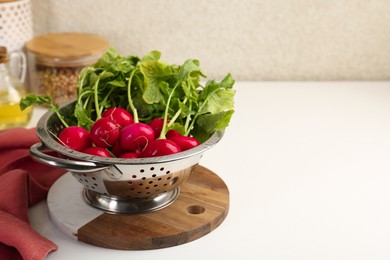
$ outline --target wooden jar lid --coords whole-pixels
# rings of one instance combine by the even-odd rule
[[[54,33],[52,34],[48,34],[36,37],[29,41],[26,45],[27,50],[33,53],[41,55],[50,57],[65,58],[85,56],[100,54],[106,50],[110,46],[107,40],[97,35],[92,34],[78,33]]]
[[[83,66],[92,64],[98,60],[109,47],[109,42],[105,39],[97,35],[82,33],[54,33],[52,34],[48,34],[36,37],[26,43],[26,48],[28,52],[34,54],[36,57],[35,63],[51,66]]]

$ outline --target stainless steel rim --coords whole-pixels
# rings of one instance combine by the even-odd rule
[[[180,192],[179,187],[171,191],[163,193],[153,198],[143,199],[123,199],[116,197],[95,192],[87,188],[83,188],[82,192],[82,196],[85,202],[91,206],[105,211],[111,213],[131,214],[151,212],[159,210],[164,208],[168,206],[174,202],[178,196]]]

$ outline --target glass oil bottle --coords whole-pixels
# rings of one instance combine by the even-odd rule
[[[20,99],[26,94],[26,90],[21,80],[17,78],[10,73],[9,66],[9,55],[7,52],[7,48],[3,46],[0,46],[0,129],[4,129],[14,127],[21,127],[26,126],[29,122],[31,115],[31,108],[28,108],[22,111],[19,106]]]

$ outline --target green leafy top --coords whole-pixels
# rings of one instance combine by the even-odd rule
[[[121,56],[115,49],[111,48],[93,65],[86,67],[80,72],[77,91],[77,100],[74,112],[78,125],[89,129],[96,120],[100,118],[103,111],[111,107],[122,107],[132,112],[135,122],[143,122],[147,123],[154,118],[163,118],[165,123],[160,138],[164,138],[169,129],[174,129],[185,135],[192,135],[201,142],[207,139],[213,131],[226,129],[233,113],[235,89],[233,90],[234,80],[229,73],[220,83],[210,79],[204,86],[200,83],[202,78],[206,78],[199,66],[199,60],[188,59],[181,65],[173,65],[160,60],[161,53],[157,51],[150,52],[141,59],[135,56]],[[45,102],[50,105],[51,101],[33,96],[22,99],[20,105],[24,108],[34,103]],[[58,106],[52,105],[53,111],[58,111]]]

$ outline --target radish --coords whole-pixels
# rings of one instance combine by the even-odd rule
[[[123,127],[129,124],[130,124],[134,123],[134,119],[132,115],[125,109],[120,107],[114,107],[107,109],[102,115],[103,118],[107,117],[111,119],[117,124],[121,127]]]
[[[81,127],[75,126],[69,126],[62,130],[58,137],[60,142],[61,143],[65,146],[71,149],[78,151],[82,151],[91,146],[92,146],[92,141],[91,141],[89,132],[85,129]]]
[[[121,129],[119,136],[119,142],[120,148],[127,152],[134,152],[138,154],[142,152],[149,143],[154,140],[155,136],[154,132],[152,127],[147,124],[139,122],[138,114],[137,109],[134,105],[131,95],[131,86],[134,75],[137,70],[135,68],[131,73],[128,82],[127,88],[127,92],[128,104],[133,114],[134,119],[134,123],[126,126]]]
[[[82,152],[89,154],[97,156],[106,157],[111,157],[111,155],[105,148],[99,147],[90,147],[86,149]]]
[[[154,140],[154,132],[152,128],[148,125],[143,123],[135,123],[126,126],[121,129],[119,137],[119,143],[121,147],[124,151],[130,151],[138,153],[141,153],[150,142]]]
[[[121,147],[119,143],[119,139],[112,147],[110,151],[111,151],[111,153],[115,155],[117,157],[118,157],[122,154],[124,153],[122,148]]]
[[[164,122],[164,119],[162,118],[157,118],[153,119],[153,120],[149,122],[149,126],[151,126],[154,132],[154,134],[156,138],[160,136],[163,126]]]
[[[138,158],[138,154],[133,152],[126,152],[128,153],[124,153],[119,156],[119,158],[130,158],[128,159],[133,158]]]
[[[188,150],[197,146],[201,143],[196,139],[194,137],[188,136],[174,135],[176,136],[174,136],[168,139],[174,142],[180,147],[182,151]]]
[[[181,152],[180,148],[177,144],[172,141],[168,139],[156,139],[147,145],[145,149],[141,154],[141,157],[151,157],[162,156],[176,153]]]
[[[166,138],[169,139],[175,136],[180,136],[180,133],[177,131],[173,129],[169,129],[171,130],[168,130],[166,134]]]
[[[118,125],[111,119],[107,117],[103,118],[101,118],[96,121],[95,122],[92,126],[90,130],[90,136],[94,144],[97,146],[105,148],[110,147],[116,142],[119,136],[119,132],[120,130]]]

